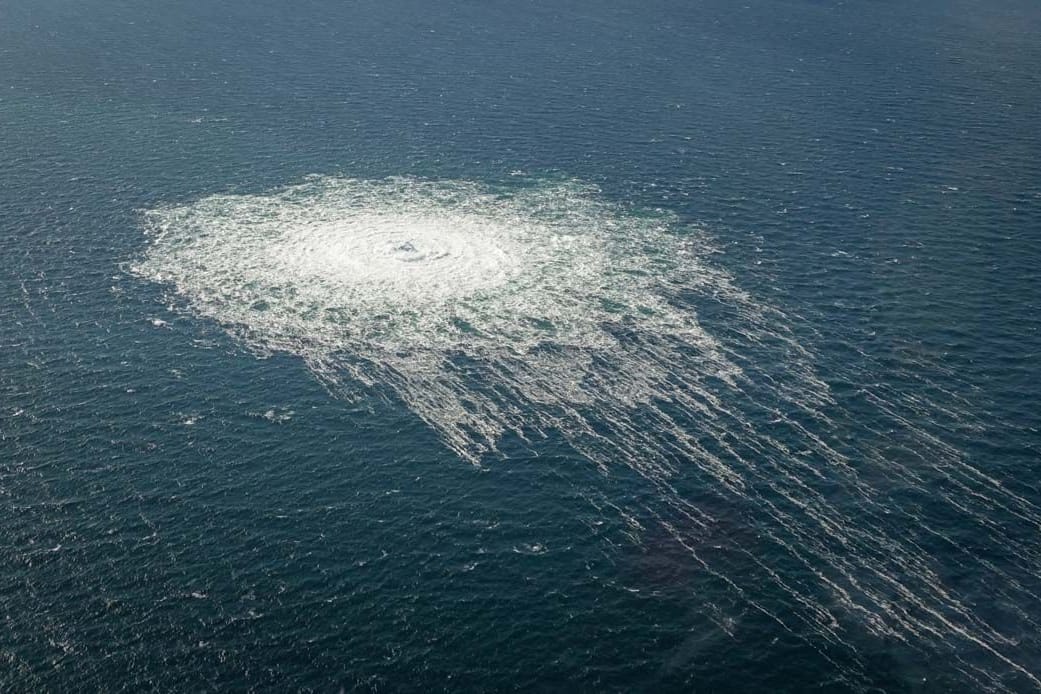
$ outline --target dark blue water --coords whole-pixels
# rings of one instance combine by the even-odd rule
[[[1041,688],[1041,281],[1041,9],[1033,2],[610,2],[261,2],[8,0],[0,4],[0,690],[43,691],[1033,691]],[[674,301],[693,313],[745,375],[738,387],[699,379],[718,399],[700,418],[671,400],[632,409],[632,436],[592,409],[581,416],[617,453],[603,465],[564,431],[525,440],[510,434],[476,466],[458,457],[399,391],[377,382],[346,397],[290,349],[261,358],[218,321],[178,304],[170,289],[127,270],[148,252],[140,211],[223,195],[263,195],[314,175],[380,180],[392,175],[510,189],[582,180],[618,210],[669,215],[679,235],[696,224],[713,240],[709,262],[775,317],[749,330],[746,306],[677,286]],[[735,487],[669,442],[687,436],[740,478]],[[671,473],[647,473],[634,446],[667,457]],[[677,383],[694,367],[685,359],[676,366]],[[678,428],[658,430],[663,411]]]

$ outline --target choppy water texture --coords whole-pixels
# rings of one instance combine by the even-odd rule
[[[0,7],[0,679],[2,691],[644,691],[1026,692],[1041,690],[1041,357],[1041,247],[1040,14],[1031,3],[677,3],[646,3],[637,10],[603,3],[377,3],[181,2],[146,8],[110,2],[16,1]]]

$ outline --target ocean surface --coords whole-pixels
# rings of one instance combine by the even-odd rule
[[[285,0],[5,0],[0,3],[0,690],[5,692],[286,691],[335,692],[1039,692],[1041,687],[1041,6],[1032,0],[523,1]]]

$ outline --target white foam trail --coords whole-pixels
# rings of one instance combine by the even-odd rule
[[[283,351],[299,355],[338,393],[358,384],[391,389],[463,458],[480,465],[507,434],[527,440],[555,431],[605,471],[628,465],[657,489],[654,501],[641,508],[621,508],[611,500],[589,499],[599,507],[616,508],[640,536],[639,517],[657,521],[712,579],[831,659],[837,648],[854,664],[860,658],[851,629],[897,640],[928,654],[946,653],[953,667],[982,689],[1006,690],[1005,674],[1041,689],[1028,650],[976,614],[965,597],[944,582],[924,543],[945,543],[1016,606],[1033,605],[1034,591],[1022,577],[1041,575],[1041,551],[1036,534],[1004,532],[995,512],[1032,531],[1041,529],[1040,510],[975,468],[923,423],[931,416],[960,417],[963,404],[950,397],[942,407],[877,386],[864,388],[864,397],[888,432],[849,422],[815,371],[812,354],[793,337],[792,318],[751,298],[709,260],[711,248],[704,234],[663,213],[634,212],[603,201],[593,187],[571,182],[492,190],[467,181],[431,182],[403,178],[380,181],[315,177],[300,185],[256,196],[213,196],[191,204],[156,208],[142,216],[150,245],[133,273],[169,285],[191,312],[217,320],[258,353]],[[734,574],[701,543],[720,526],[711,509],[693,502],[679,484],[725,506],[740,506],[766,553],[737,545],[746,572]],[[877,479],[927,491],[935,504],[1017,559],[1003,568],[962,546],[948,522],[888,497]],[[897,459],[864,440],[853,459],[836,435],[854,425],[858,434],[903,445],[907,455]],[[710,306],[728,319],[717,335],[707,333],[692,306]],[[1008,633],[1029,633],[1035,619],[1020,608]],[[757,597],[771,591],[784,605]],[[872,384],[871,373],[847,375]],[[845,673],[854,682],[865,672]]]

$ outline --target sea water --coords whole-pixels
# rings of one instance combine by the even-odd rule
[[[0,688],[11,691],[271,690],[346,691],[1033,691],[1041,688],[1041,440],[1038,410],[1041,190],[1040,12],[1028,2],[889,5],[854,3],[448,3],[131,3],[16,0],[0,9],[0,611]]]

